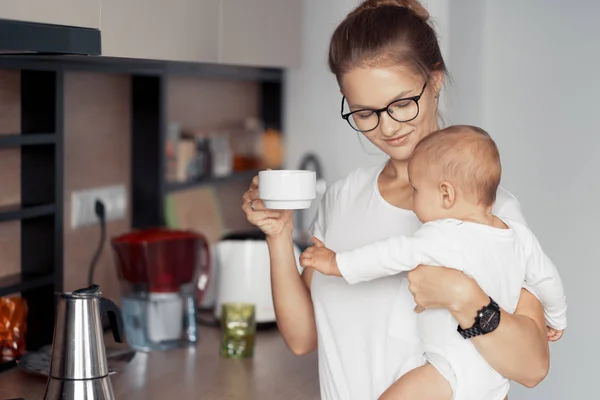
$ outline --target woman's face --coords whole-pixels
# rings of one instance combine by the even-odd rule
[[[350,108],[344,110],[344,113],[362,109],[379,109],[387,106],[395,100],[418,96],[426,83],[423,77],[412,72],[408,68],[394,67],[392,68],[355,68],[346,74],[342,80],[342,91]],[[393,159],[399,161],[405,161],[409,160],[417,143],[423,138],[432,132],[438,129],[438,110],[436,95],[439,91],[441,80],[441,74],[435,74],[430,79],[418,103],[419,109],[418,116],[413,120],[406,122],[399,122],[395,120],[385,111],[380,114],[379,125],[374,130],[364,133],[368,140]]]

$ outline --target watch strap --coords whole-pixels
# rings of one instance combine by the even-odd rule
[[[474,326],[470,328],[466,329],[462,329],[458,324],[457,330],[461,335],[464,339],[468,339],[484,334],[484,333],[478,326]]]
[[[490,301],[489,305],[486,307],[491,307],[495,309],[499,312],[500,310],[500,308],[498,304],[490,297],[489,296]]]
[[[457,327],[457,332],[465,339],[470,339],[477,336],[486,334],[487,332],[483,331],[480,327],[479,322],[480,324],[480,317],[486,309],[491,308],[495,309],[497,312],[501,312],[499,306],[490,296],[490,303],[477,312],[477,316],[475,317],[475,321],[472,327],[463,330],[459,324]]]

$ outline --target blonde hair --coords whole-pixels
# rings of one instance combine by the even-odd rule
[[[457,186],[465,195],[473,198],[480,204],[491,206],[495,202],[497,190],[500,183],[502,169],[498,150],[496,144],[486,131],[478,127],[467,125],[455,125],[432,133],[419,142],[415,149],[411,161],[423,162],[427,165],[438,169],[442,181],[447,181]]]

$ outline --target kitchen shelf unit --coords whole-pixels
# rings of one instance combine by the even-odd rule
[[[0,149],[20,148],[20,165],[21,201],[19,205],[0,208],[0,223],[19,221],[21,226],[20,243],[21,265],[18,273],[0,278],[0,296],[19,294],[27,300],[28,309],[26,341],[26,349],[35,349],[52,342],[54,319],[54,293],[62,290],[63,274],[63,94],[63,74],[59,71],[45,71],[22,69],[20,81],[21,113],[21,133],[0,136]],[[14,362],[0,364],[0,371],[13,366]]]
[[[258,174],[258,171],[251,170],[251,171],[236,172],[228,176],[203,179],[197,181],[181,182],[168,182],[166,186],[166,192],[171,193],[184,190],[200,188],[209,185],[219,185],[242,180],[250,182],[253,177]]]
[[[9,135],[0,135],[0,148],[5,148],[19,146],[42,145],[48,144],[52,144],[56,143],[56,136],[53,134],[36,134],[32,135],[14,134]]]
[[[242,180],[250,180],[258,171],[236,172],[229,176],[186,182],[166,182],[165,177],[166,160],[165,147],[167,127],[166,112],[166,99],[168,76],[173,73],[186,75],[222,78],[226,76],[231,79],[256,81],[260,82],[260,116],[265,126],[281,130],[283,117],[282,112],[284,70],[253,68],[255,67],[204,66],[197,70],[191,65],[183,64],[167,68],[165,72],[160,74],[132,75],[132,225],[136,228],[145,228],[165,225],[165,198],[171,193],[183,190],[198,188],[208,185],[217,185]]]
[[[52,342],[55,307],[54,294],[63,290],[63,278],[64,148],[63,75],[70,71],[123,74],[131,75],[132,147],[132,227],[137,228],[165,225],[165,199],[168,194],[175,191],[251,178],[256,171],[236,173],[228,177],[181,183],[167,183],[164,178],[165,155],[164,148],[167,126],[165,107],[166,87],[170,75],[258,82],[260,86],[260,116],[266,126],[281,130],[284,69],[239,66],[218,64],[206,64],[89,56],[35,55],[0,55],[0,69],[21,70],[21,132],[8,135],[0,135],[0,149],[21,148],[21,205],[0,210],[0,222],[21,221],[21,267],[19,273],[0,278],[0,297],[19,293],[27,299],[29,308],[28,319],[27,350],[34,350]],[[0,372],[15,365],[11,362],[0,365]]]

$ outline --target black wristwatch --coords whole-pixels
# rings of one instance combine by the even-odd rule
[[[467,329],[462,329],[460,325],[458,325],[457,330],[463,338],[468,339],[481,335],[484,335],[494,331],[499,326],[501,313],[498,305],[490,296],[490,303],[477,312],[473,326]]]

